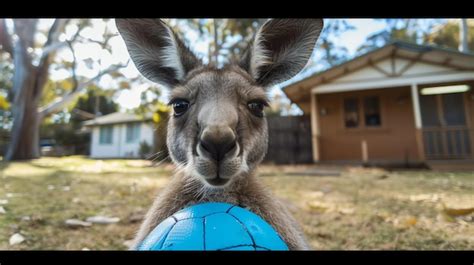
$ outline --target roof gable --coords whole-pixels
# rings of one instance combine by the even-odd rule
[[[145,117],[142,117],[138,115],[129,113],[114,112],[114,113],[109,114],[95,118],[96,119],[89,120],[83,123],[84,126],[96,126],[112,124],[128,123],[135,122],[143,122],[148,121],[152,119],[152,115],[150,114],[145,115]]]
[[[449,72],[456,71],[457,68],[450,66],[439,65],[419,60],[416,61],[397,57],[390,57],[375,63],[365,65],[365,66],[351,73],[345,74],[330,81],[334,83],[358,81],[369,79],[374,79],[392,77],[410,76],[441,72]]]

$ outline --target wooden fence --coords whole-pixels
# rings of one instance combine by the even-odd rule
[[[267,117],[269,133],[269,142],[267,154],[264,161],[278,164],[289,164],[312,163],[311,125],[309,116],[273,116]]]

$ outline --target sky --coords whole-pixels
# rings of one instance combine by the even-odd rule
[[[112,54],[102,49],[98,43],[83,44],[79,44],[74,47],[78,64],[77,74],[88,77],[92,77],[97,74],[98,68],[102,70],[115,63],[124,63],[130,59],[124,43],[120,36],[116,36],[109,41],[112,48]],[[355,27],[355,30],[348,31],[344,33],[339,37],[340,41],[348,50],[350,56],[354,55],[358,47],[365,42],[367,36],[382,29],[386,24],[372,19],[347,19],[348,22]],[[141,93],[145,91],[153,83],[145,81],[143,84],[132,87],[130,90],[122,90],[116,94],[116,99],[122,111],[135,108],[139,106],[141,99]],[[98,19],[93,21],[93,27],[83,33],[82,36],[88,38],[99,41],[101,40],[105,29],[107,28],[112,32],[117,33],[114,21],[110,20],[107,24],[102,20]],[[208,51],[208,43],[198,40],[198,36],[196,32],[189,30],[186,37],[194,44],[191,48],[193,51],[204,54]],[[67,78],[71,75],[70,71],[63,69],[52,69],[51,78],[57,80]],[[139,75],[138,71],[131,61],[128,66],[120,71],[127,77],[132,78]],[[113,87],[119,85],[109,76],[104,76],[100,81],[101,87]],[[75,32],[77,28],[75,25],[69,25],[66,29],[66,33],[59,37],[62,40],[69,39]],[[68,49],[62,49],[57,56],[72,62],[72,52]],[[277,94],[283,94],[278,86],[270,90],[270,96]],[[51,25],[52,20],[45,20],[39,25],[46,28]],[[163,89],[163,93],[160,98],[165,102],[167,99],[167,90]],[[90,63],[98,59],[101,60],[102,66]],[[296,76],[291,80],[296,80],[300,77]]]

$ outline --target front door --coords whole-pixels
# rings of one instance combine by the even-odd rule
[[[426,159],[463,159],[471,157],[471,140],[469,136],[469,129],[468,125],[465,104],[465,93],[452,93],[448,94],[426,95],[420,95],[420,102],[423,130],[423,136]]]

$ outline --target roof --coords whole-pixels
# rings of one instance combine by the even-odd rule
[[[316,73],[308,77],[290,84],[282,88],[284,92],[291,101],[301,107],[300,103],[309,101],[309,96],[311,89],[321,84],[329,83],[333,80],[371,64],[393,56],[406,59],[441,65],[461,70],[474,70],[474,53],[464,53],[456,50],[443,48],[437,46],[425,45],[421,45],[399,41],[395,41],[384,46],[373,50],[347,61],[321,72]]]
[[[115,112],[110,114],[104,115],[94,119],[86,121],[82,124],[85,126],[96,126],[112,124],[130,123],[135,122],[141,122],[148,121],[152,119],[152,115],[150,114],[145,115],[145,117],[140,116],[135,114],[118,112]]]

